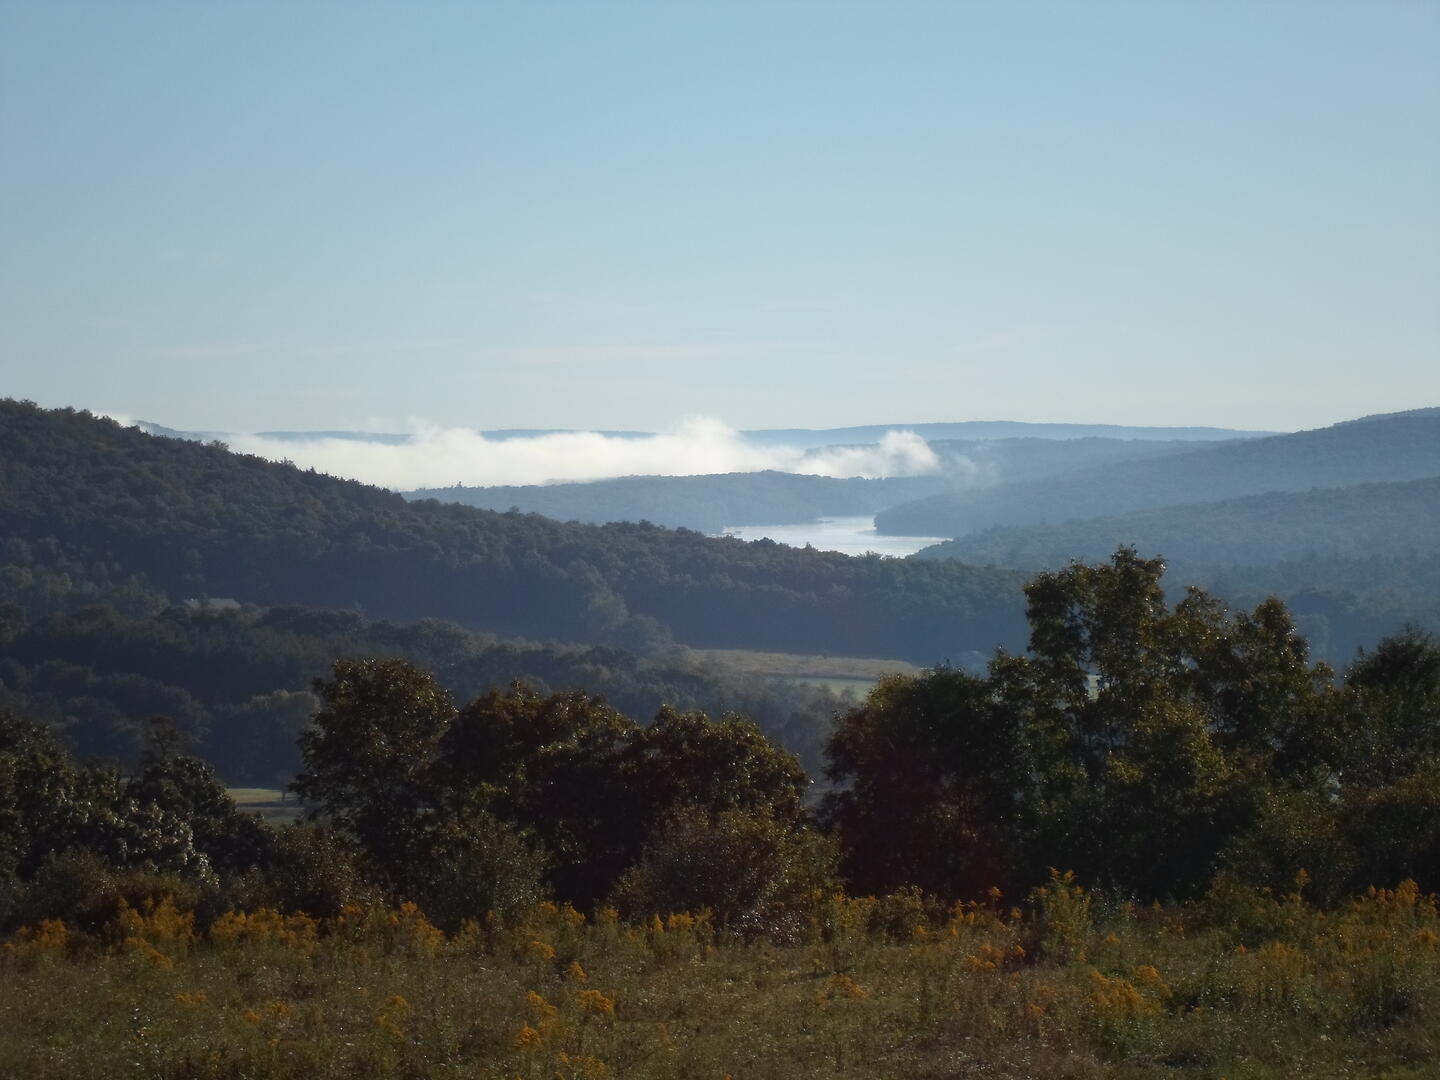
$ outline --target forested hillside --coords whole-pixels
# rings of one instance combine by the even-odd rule
[[[344,659],[312,686],[294,787],[329,833],[273,835],[234,811],[207,766],[179,750],[169,724],[148,723],[143,756],[126,772],[68,761],[43,717],[0,706],[0,928],[14,918],[72,917],[85,907],[56,875],[166,871],[232,904],[267,893],[289,908],[335,916],[365,881],[373,894],[414,899],[451,931],[492,911],[510,917],[546,894],[589,912],[611,903],[634,917],[706,909],[735,932],[794,936],[825,907],[839,881],[860,892],[974,901],[1042,889],[1063,864],[1082,882],[1148,901],[1299,884],[1330,905],[1379,880],[1440,884],[1435,776],[1440,768],[1440,647],[1417,631],[1387,639],[1349,665],[1342,676],[1313,661],[1284,604],[1272,599],[1236,612],[1196,589],[1172,606],[1161,593],[1161,564],[1122,549],[1107,562],[1038,575],[1024,587],[1030,646],[1022,655],[996,651],[983,675],[944,667],[882,680],[863,702],[840,715],[824,749],[832,788],[813,817],[805,807],[806,771],[748,720],[664,708],[634,719],[585,691],[550,694],[519,685],[455,698],[434,675],[400,659]],[[119,648],[141,667],[163,634],[92,632],[93,615],[56,623],[30,648],[46,654],[67,637],[87,639],[92,656]],[[196,635],[186,660],[220,686],[243,641],[225,627]],[[278,612],[263,629],[278,634],[315,614]],[[450,633],[449,651],[467,653],[466,642]],[[606,656],[581,657],[601,675]]]
[[[1047,525],[998,527],[938,544],[917,553],[920,558],[954,558],[969,562],[999,564],[1029,570],[1060,566],[1072,558],[1099,559],[1126,543],[1145,551],[1164,552],[1169,566],[1232,565],[1253,566],[1301,558],[1404,556],[1434,551],[1440,532],[1440,480],[1439,476],[1421,480],[1259,495],[1214,502],[1183,504]]]
[[[204,757],[233,785],[284,785],[299,768],[296,740],[317,707],[310,685],[342,657],[392,657],[425,667],[452,693],[464,698],[519,679],[544,692],[586,688],[632,716],[650,716],[663,704],[721,715],[732,710],[752,717],[772,737],[796,753],[818,775],[821,747],[839,699],[823,689],[768,680],[744,680],[712,669],[681,648],[649,660],[606,646],[559,646],[499,641],[435,619],[406,624],[367,620],[353,612],[295,608],[214,610],[167,607],[154,596],[154,614],[127,615],[101,603],[11,626],[0,638],[0,706],[42,722],[61,735],[75,754],[133,762],[150,736],[148,719],[162,715],[180,743]]]
[[[430,502],[407,502],[399,495],[204,445],[155,437],[82,413],[0,403],[0,530],[6,538],[3,602],[30,617],[71,606],[75,600],[157,591],[172,601],[209,596],[254,604],[352,608],[385,619],[443,618],[498,635],[604,644],[645,651],[675,640],[690,645],[895,656],[925,663],[1020,640],[1023,624],[1014,591],[1021,575],[946,562],[910,563],[724,540],[642,524],[591,526]]]
[[[1199,503],[1264,493],[1340,487],[1355,484],[1415,480],[1440,475],[1440,409],[1432,408],[1347,422],[1322,429],[1200,447],[1189,453],[1084,469],[1030,482],[1004,485],[988,490],[945,493],[892,508],[877,515],[876,528],[880,533],[958,537],[995,526],[1061,522],[1182,503]]]
[[[426,652],[492,681],[491,651],[456,627],[367,625],[350,613],[169,608],[147,623],[95,607],[21,626],[0,672],[25,684],[0,702],[0,936],[0,1058],[16,1076],[122,1075],[142,1054],[148,1076],[430,1076],[440,1061],[479,1075],[654,1076],[748,1074],[814,1076],[926,1075],[938,1046],[954,1061],[1011,1061],[1003,1076],[1047,1075],[1058,1054],[1124,1055],[1127,1076],[1192,1062],[1238,1069],[1259,1054],[1335,1076],[1379,1052],[1419,1077],[1436,1049],[1440,858],[1440,646],[1418,631],[1381,641],[1337,674],[1313,661],[1284,604],[1272,599],[1238,612],[1195,589],[1173,605],[1161,594],[1161,564],[1121,549],[1107,562],[1038,575],[1024,587],[1029,646],[1023,654],[996,651],[983,675],[945,667],[889,678],[837,717],[823,750],[832,787],[815,806],[802,764],[748,719],[666,707],[634,718],[581,688],[555,694],[521,684],[457,696],[434,674],[398,658],[341,659],[307,691],[252,701],[224,727],[230,738],[254,738],[263,718],[299,737],[293,791],[307,803],[306,821],[268,826],[237,808],[210,764],[186,752],[180,736],[199,731],[186,699],[143,677],[60,671],[56,653],[139,671],[172,663],[221,693],[243,693],[247,663],[281,678],[297,652],[288,635]],[[55,677],[126,692],[135,717],[157,707],[170,717],[138,723],[138,761],[79,761],[61,745],[45,698]],[[616,657],[592,650],[550,659],[603,682]],[[60,727],[86,708],[83,692],[65,700]]]
[[[966,562],[1032,571],[1061,568],[1073,559],[1097,559],[1123,545],[1166,559],[1172,583],[1197,584],[1235,605],[1250,606],[1273,594],[1284,597],[1318,655],[1342,665],[1361,647],[1408,624],[1434,627],[1440,622],[1440,476],[1421,479],[1272,492],[1208,502],[1193,502],[1193,491],[1180,487],[1164,492],[1173,504],[1122,513],[1041,524],[992,526],[922,550],[915,559],[953,558]],[[1440,437],[1436,409],[1361,420],[1302,435],[1299,446],[1324,446],[1326,475],[1344,478],[1391,465],[1400,474],[1434,468],[1438,451],[1425,437]],[[1264,450],[1271,459],[1285,462],[1291,476],[1304,475],[1289,443],[1266,439],[1251,444],[1203,448],[1191,454],[1138,464],[1144,467],[1186,469],[1221,452]],[[1100,489],[1115,495],[1118,483],[1092,471],[1071,476],[1081,494]],[[998,500],[1013,500],[1021,486],[997,491]],[[1112,471],[1123,479],[1136,466],[1118,463]],[[1077,505],[1060,500],[1056,517]],[[1255,472],[1237,482],[1254,483]]]
[[[1349,662],[1359,649],[1409,626],[1428,628],[1440,627],[1440,553],[1433,550],[1409,555],[1300,558],[1259,566],[1199,566],[1173,575],[1176,580],[1201,586],[1237,606],[1253,606],[1269,596],[1284,598],[1318,656],[1337,666]]]
[[[982,674],[945,667],[883,679],[862,703],[840,714],[823,750],[832,787],[813,817],[805,807],[806,771],[748,720],[664,708],[635,719],[581,689],[552,695],[520,685],[455,697],[435,675],[398,658],[343,659],[313,685],[298,740],[301,768],[293,786],[331,830],[330,861],[299,886],[334,915],[361,874],[377,889],[419,901],[450,928],[548,893],[587,911],[608,902],[638,916],[709,908],[721,922],[785,933],[825,901],[838,877],[863,894],[912,889],[947,900],[1027,894],[1065,865],[1086,882],[1143,900],[1201,897],[1218,887],[1285,888],[1303,870],[1313,898],[1332,904],[1378,880],[1439,884],[1440,646],[1414,630],[1379,642],[1342,673],[1314,662],[1286,607],[1275,599],[1235,612],[1198,589],[1171,605],[1161,591],[1162,564],[1121,549],[1108,562],[1037,575],[1024,587],[1029,647],[1020,654],[997,650]],[[142,755],[123,774],[102,763],[77,770],[55,744],[55,728],[30,699],[0,713],[0,928],[21,908],[76,902],[45,879],[56,853],[70,849],[124,869],[167,870],[241,898],[261,871],[283,895],[287,840],[264,834],[216,795],[213,772],[177,746],[184,701],[161,702],[171,719],[146,723]],[[255,621],[252,638],[220,623],[166,641],[164,628],[104,627],[93,613],[54,622],[21,648],[39,667],[56,651],[142,671],[168,648],[221,693],[244,693],[227,669],[272,635],[259,664],[286,663],[279,639],[317,614],[278,611]],[[483,652],[447,628],[428,626],[429,651],[488,680]],[[611,657],[595,652],[569,659],[603,679]],[[408,640],[390,627],[356,627],[374,643]]]
[[[428,498],[500,511],[514,508],[559,520],[597,523],[646,521],[669,527],[682,527],[714,535],[734,525],[800,523],[826,516],[854,516],[872,514],[885,507],[944,489],[949,481],[941,476],[872,479],[856,478],[843,479],[770,471],[692,476],[642,476],[564,484],[423,489],[405,494],[412,499]]]

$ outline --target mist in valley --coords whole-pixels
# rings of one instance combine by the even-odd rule
[[[224,440],[235,450],[397,490],[463,485],[473,487],[537,485],[636,476],[687,476],[770,471],[834,478],[870,478],[919,476],[943,473],[960,478],[976,478],[983,469],[964,457],[943,458],[920,436],[905,430],[890,430],[877,442],[868,445],[814,447],[756,442],[716,418],[690,417],[666,432],[625,435],[580,431],[555,432],[529,436],[497,437],[469,429],[415,422],[409,435],[400,441],[338,436],[296,438],[271,434],[226,435]]]

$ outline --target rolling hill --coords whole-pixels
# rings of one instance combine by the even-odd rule
[[[564,521],[595,523],[644,521],[716,534],[733,525],[800,523],[831,515],[862,515],[945,488],[944,477],[860,478],[841,479],[771,471],[693,476],[644,476],[547,485],[436,488],[404,493],[408,499],[429,498],[500,511],[513,508]]]
[[[937,494],[881,512],[876,519],[877,531],[888,534],[961,536],[997,526],[1065,522],[1183,503],[1199,503],[1267,493],[1417,479],[1440,475],[1440,409],[1432,408],[1356,420],[1316,430],[1200,446],[1191,452],[1090,467],[1026,482],[1001,485],[991,489]]]
[[[113,592],[131,585],[181,599],[219,596],[261,606],[282,604],[351,609],[384,619],[442,618],[503,636],[604,644],[645,651],[667,643],[904,658],[924,663],[1025,640],[1017,574],[943,562],[913,563],[799,550],[764,541],[749,543],[640,524],[595,526],[423,501],[195,442],[160,438],[85,413],[0,401],[0,571],[9,583],[0,597],[30,611],[46,610],[54,592],[81,587]]]
[[[431,488],[405,493],[410,498],[428,498],[497,510],[514,508],[561,520],[601,523],[641,520],[717,534],[729,526],[800,523],[824,517],[872,515],[891,506],[946,491],[990,487],[1001,481],[1029,480],[1092,465],[1193,451],[1200,444],[1194,441],[1086,437],[1071,439],[1030,437],[989,440],[939,441],[930,444],[942,463],[938,472],[924,476],[846,479],[772,471],[691,476],[641,476],[576,483],[517,486]]]
[[[1404,556],[1420,552],[1435,552],[1440,531],[1440,476],[1428,479],[1248,496],[1215,502],[1184,504],[1048,525],[998,527],[935,545],[916,554],[918,558],[954,558],[969,562],[995,564],[1028,570],[1059,566],[1071,559],[1102,560],[1121,545],[1129,545],[1146,554],[1163,554],[1171,565],[1262,565],[1291,559],[1374,556]]]

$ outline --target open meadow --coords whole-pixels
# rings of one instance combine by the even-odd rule
[[[1440,921],[1436,900],[1406,883],[1323,913],[1300,897],[1224,888],[1184,910],[1108,903],[1058,875],[1017,908],[1002,897],[943,909],[911,893],[880,899],[821,898],[809,919],[755,935],[717,931],[704,913],[629,923],[604,908],[591,920],[573,909],[543,903],[508,923],[468,924],[446,937],[416,907],[351,909],[328,921],[266,910],[218,915],[205,927],[167,898],[118,909],[109,921],[87,933],[55,920],[20,930],[0,952],[0,1073],[32,1080],[353,1077],[519,1078],[708,1078],[1185,1077],[1203,1078],[1366,1077],[1411,1080],[1440,1075]]]
[[[904,660],[803,654],[736,649],[691,649],[692,653],[703,662],[734,675],[828,688],[838,696],[848,692],[861,699],[886,674],[914,675],[922,671],[919,666]]]

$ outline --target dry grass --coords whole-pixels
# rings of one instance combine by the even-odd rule
[[[257,813],[268,821],[276,824],[298,820],[303,812],[296,799],[285,797],[285,793],[279,789],[271,788],[239,787],[226,789],[239,810],[250,813]]]
[[[0,1075],[34,1078],[311,1077],[734,1078],[738,1080],[863,1077],[1381,1077],[1396,1080],[1440,1075],[1440,921],[1435,902],[1408,886],[1367,896],[1336,912],[1319,912],[1295,897],[1235,896],[1187,911],[1122,908],[1096,919],[1089,897],[1058,878],[1025,916],[997,901],[937,914],[916,899],[821,899],[805,925],[791,927],[784,940],[741,941],[716,933],[702,915],[635,926],[545,905],[514,926],[470,926],[447,940],[415,910],[352,912],[330,923],[266,912],[224,916],[204,931],[167,903],[147,912],[126,911],[98,937],[80,937],[56,922],[30,928],[11,939],[0,962]]]
[[[795,654],[731,649],[688,649],[690,653],[702,666],[750,680],[758,678],[784,684],[823,688],[842,698],[848,693],[854,701],[861,701],[884,674],[898,673],[912,676],[922,673],[920,668],[906,661],[894,659]]]
[[[895,673],[918,675],[922,669],[906,661],[894,659],[811,655],[727,649],[693,649],[694,656],[717,667],[741,674],[775,678],[819,680],[831,679],[874,683],[884,674]]]
[[[226,789],[232,800],[241,806],[259,806],[280,805],[285,799],[285,794],[281,789],[257,787],[233,787]]]

